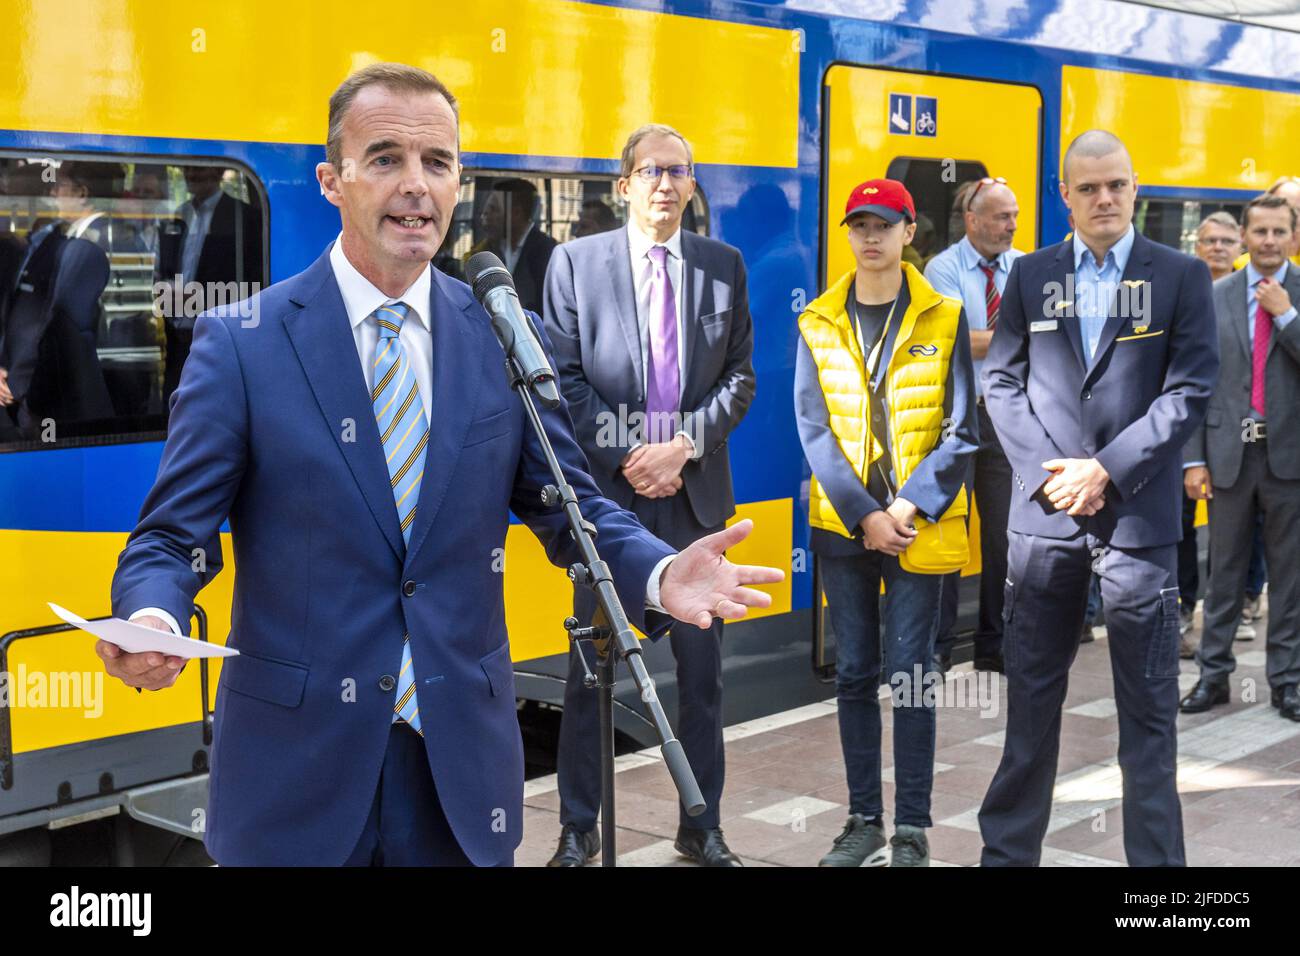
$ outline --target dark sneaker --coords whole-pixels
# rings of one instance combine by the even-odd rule
[[[589,831],[581,831],[572,824],[564,824],[555,853],[547,863],[548,867],[583,867],[599,853],[601,844],[598,830],[594,827]]]
[[[1250,623],[1261,618],[1261,596],[1257,594],[1254,595],[1247,593],[1243,604],[1242,621],[1246,623]]]
[[[887,865],[886,839],[881,825],[868,822],[862,814],[850,814],[841,834],[835,838],[831,851],[824,856],[818,864],[822,867],[855,867],[864,866],[877,867]]]
[[[901,824],[896,827],[895,834],[891,841],[892,855],[890,866],[895,867],[929,867],[930,859],[927,837],[923,828]]]

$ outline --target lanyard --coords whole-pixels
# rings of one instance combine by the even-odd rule
[[[895,298],[887,315],[879,337],[871,349],[869,359],[863,335],[863,326],[858,309],[858,302],[855,289],[850,295],[856,334],[863,354],[864,384],[869,410],[872,396],[872,386],[871,381],[877,369],[899,297]],[[895,496],[892,482],[877,459],[876,466],[887,492],[888,497],[885,504],[890,504]],[[870,462],[874,445],[874,436],[869,415],[866,424],[867,443],[866,460]]]
[[[871,349],[869,359],[863,336],[863,326],[858,309],[859,305],[855,290],[851,295],[851,300],[856,333],[862,353],[864,362],[864,379],[869,393],[871,389],[871,381],[874,377],[879,363],[880,357],[897,305],[898,297],[894,299],[885,320],[879,337]]]

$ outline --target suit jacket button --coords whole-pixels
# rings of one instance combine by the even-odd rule
[[[393,691],[396,685],[396,679],[390,675],[384,675],[379,680],[378,685],[380,689],[386,693]]]
[[[1081,397],[1085,400],[1090,400],[1091,396],[1090,391],[1085,391]]]
[[[403,583],[402,590],[403,594],[408,597],[412,597],[416,593],[417,585],[413,580],[409,580]]]

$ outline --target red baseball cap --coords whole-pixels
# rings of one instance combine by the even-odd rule
[[[909,192],[902,183],[891,179],[873,179],[859,185],[849,194],[842,226],[855,214],[864,212],[874,214],[893,225],[905,216],[912,222],[916,221],[914,202]]]

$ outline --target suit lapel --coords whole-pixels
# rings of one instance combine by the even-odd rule
[[[441,506],[467,436],[470,422],[477,409],[479,390],[484,379],[482,347],[487,339],[475,325],[470,311],[479,307],[467,294],[446,291],[451,281],[434,268],[428,305],[432,340],[432,356],[430,433],[418,502],[407,554],[408,565],[420,549]]]
[[[333,274],[328,249],[305,274],[302,297],[291,297],[301,308],[285,317],[285,328],[309,382],[329,432],[346,461],[376,523],[399,559],[405,553],[395,504],[372,404],[366,387],[346,309]],[[354,423],[350,440],[344,440],[347,421]]]
[[[1073,254],[1073,243],[1067,240],[1058,247],[1048,279],[1048,287],[1058,288],[1064,291],[1074,289],[1074,283],[1072,277],[1074,271]],[[1080,327],[1075,302],[1071,298],[1069,307],[1060,309],[1057,320],[1064,323],[1066,335],[1073,351],[1081,373],[1086,373],[1086,365],[1084,361]],[[1071,294],[1077,298],[1077,289]],[[1034,321],[1034,317],[1030,316],[1030,322]]]
[[[1130,322],[1138,317],[1124,313],[1132,310],[1121,310],[1118,306],[1124,284],[1150,283],[1153,276],[1150,242],[1139,233],[1135,233],[1134,240],[1126,266],[1121,278],[1121,286],[1117,288],[1109,303],[1107,319],[1103,327],[1093,358],[1092,371],[1100,366],[1099,358],[1104,355],[1111,346],[1125,322]],[[1145,304],[1150,310],[1151,304],[1149,297]],[[1152,293],[1148,286],[1147,297]]]
[[[702,264],[694,234],[683,230],[681,247],[683,256],[683,281],[684,287],[682,299],[686,312],[681,318],[682,338],[682,367],[685,373],[681,382],[681,405],[686,406],[686,396],[694,394],[690,391],[692,364],[697,345],[704,295],[708,282],[708,277]]]
[[[635,372],[635,381],[638,392],[646,378],[641,351],[641,337],[637,319],[635,286],[631,268],[627,232],[628,226],[610,233],[610,245],[607,252],[605,273],[610,279],[612,297],[618,321],[621,325]]]
[[[1249,324],[1253,319],[1247,306],[1246,299],[1248,279],[1245,267],[1233,274],[1233,280],[1225,291],[1227,298],[1229,319],[1236,339],[1249,369],[1252,359],[1252,350],[1249,329]]]

